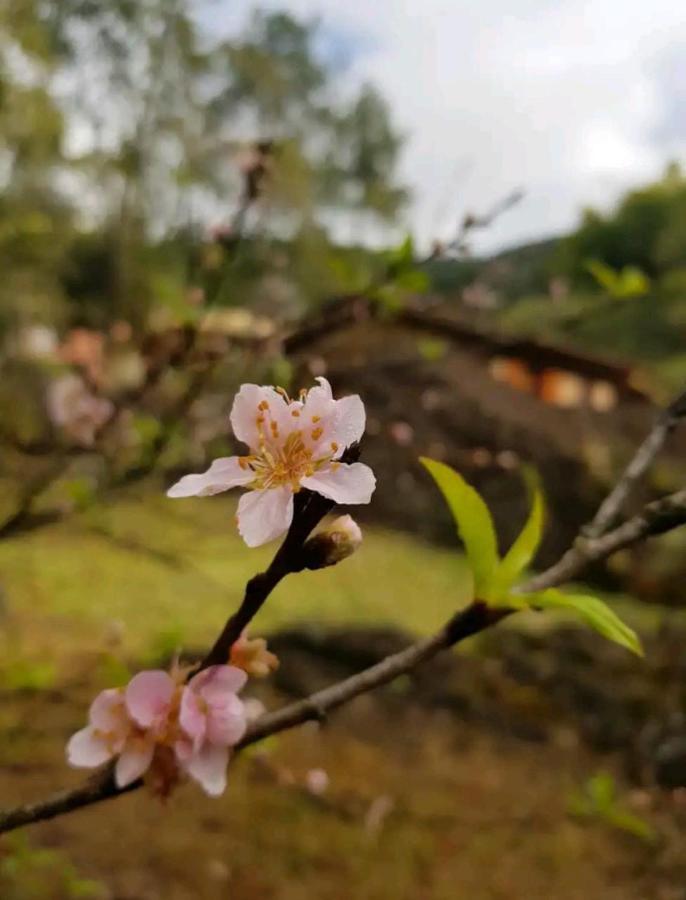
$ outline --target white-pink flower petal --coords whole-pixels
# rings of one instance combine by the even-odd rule
[[[366,415],[364,405],[359,395],[351,395],[336,401],[336,415],[332,427],[331,440],[339,444],[339,450],[333,457],[340,456],[345,448],[360,441],[364,432],[366,424]]]
[[[88,726],[73,734],[67,745],[67,759],[70,766],[81,768],[94,768],[104,764],[112,757],[113,753],[104,739],[92,726]]]
[[[168,673],[162,670],[152,670],[139,673],[130,681],[125,691],[125,699],[127,711],[133,720],[141,727],[148,728],[158,723],[166,717],[175,688],[174,681]]]
[[[289,529],[293,516],[293,492],[289,486],[281,486],[276,488],[250,491],[240,498],[237,513],[238,530],[249,547],[256,547],[275,539]]]
[[[208,712],[207,729],[206,737],[209,743],[221,746],[234,746],[244,735],[247,728],[247,719],[243,702],[234,694],[230,694],[210,702],[210,708]]]
[[[301,485],[326,497],[339,504],[365,504],[369,502],[376,485],[376,480],[372,471],[367,465],[358,462],[353,464],[335,463],[321,469],[313,475],[302,479]]]
[[[216,459],[205,473],[197,474],[191,474],[183,477],[167,491],[167,496],[171,498],[184,498],[194,496],[211,496],[235,487],[244,486],[250,483],[254,478],[253,472],[246,466],[241,464],[238,456]]]
[[[283,395],[270,386],[260,386],[252,384],[243,384],[233,402],[230,418],[232,429],[235,437],[247,445],[252,450],[258,450],[261,435],[270,444],[279,439],[280,436],[296,427],[287,402]],[[271,422],[275,422],[278,427],[277,436],[272,433]],[[265,420],[261,425],[260,419]]]
[[[200,751],[192,756],[186,765],[187,773],[200,784],[209,796],[220,796],[226,788],[226,773],[230,754],[228,747],[206,744]]]
[[[192,743],[194,749],[201,747],[206,737],[207,720],[206,711],[202,707],[200,694],[187,685],[183,690],[179,713],[179,724]]]
[[[146,735],[132,738],[127,742],[118,758],[115,768],[115,782],[119,788],[123,788],[140,778],[147,770],[152,762],[155,746],[154,741]]]
[[[101,691],[92,702],[89,711],[89,723],[102,732],[116,732],[126,725],[126,712],[124,706],[124,693],[122,689],[114,688]]]
[[[238,693],[245,685],[247,681],[247,673],[236,666],[228,665],[215,665],[207,668],[193,676],[189,683],[189,687],[204,694],[209,691],[213,696],[216,691],[223,693]]]

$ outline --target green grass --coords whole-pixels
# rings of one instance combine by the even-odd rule
[[[235,531],[233,501],[226,497],[175,502],[155,495],[141,499],[124,498],[104,508],[97,508],[68,522],[0,543],[0,577],[10,613],[48,626],[59,644],[89,636],[99,641],[106,632],[123,625],[125,653],[135,656],[149,652],[152,646],[179,641],[187,648],[200,648],[208,644],[240,600],[246,580],[266,566],[277,544],[254,550],[246,548]],[[460,553],[431,547],[408,537],[370,527],[365,530],[365,541],[355,556],[330,569],[291,576],[276,589],[254,624],[255,634],[303,621],[327,623],[391,623],[422,634],[432,630],[466,600],[470,580]]]

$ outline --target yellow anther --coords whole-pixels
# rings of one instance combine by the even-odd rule
[[[339,444],[335,442],[331,442],[330,447],[333,452],[337,452],[339,448]]]
[[[291,415],[296,418],[298,418],[300,415],[300,411],[296,409],[291,411]]]
[[[269,404],[265,399],[258,404],[258,410],[265,411],[269,409]]]
[[[312,416],[312,422],[315,424],[320,421],[321,417],[318,415],[314,415],[316,416]]]
[[[320,439],[323,433],[323,429],[321,427],[317,427],[319,428],[314,429],[311,434],[313,440],[315,440],[315,441]]]

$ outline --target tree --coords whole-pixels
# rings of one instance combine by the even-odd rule
[[[621,200],[617,208],[607,215],[591,210],[586,211],[581,226],[562,244],[560,262],[567,273],[589,284],[590,280],[585,270],[589,260],[596,259],[618,270],[635,265],[652,278],[660,278],[676,267],[686,266],[686,239],[683,226],[686,221],[686,179],[677,164],[670,164],[661,180],[629,193]]]
[[[213,108],[218,118],[229,119],[234,137],[273,141],[275,150],[273,171],[265,198],[278,216],[280,225],[293,231],[323,217],[340,216],[345,210],[373,214],[388,222],[401,209],[407,194],[395,181],[397,159],[402,141],[390,121],[388,107],[378,93],[367,84],[349,104],[339,99],[335,90],[335,71],[315,54],[316,24],[298,21],[287,13],[255,13],[243,38],[224,44],[223,51],[227,87],[214,99]]]
[[[0,321],[5,327],[20,325],[37,317],[49,320],[59,316],[63,309],[63,298],[59,278],[65,266],[73,219],[69,202],[57,186],[58,176],[66,171],[63,152],[64,118],[50,90],[59,54],[54,18],[47,5],[35,0],[9,0],[0,10],[0,265],[4,274],[0,290]]]

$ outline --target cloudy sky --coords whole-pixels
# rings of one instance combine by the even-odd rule
[[[371,79],[389,99],[397,125],[409,136],[402,160],[402,175],[415,194],[407,222],[422,239],[448,235],[465,209],[481,211],[515,187],[524,187],[527,198],[479,240],[483,250],[556,233],[574,224],[583,205],[609,206],[625,188],[657,175],[670,157],[686,160],[686,17],[682,0],[370,0],[283,0],[258,4],[321,19],[321,50],[345,64],[341,77],[350,85]],[[214,0],[212,18],[229,33],[240,26],[257,4],[245,0]]]

